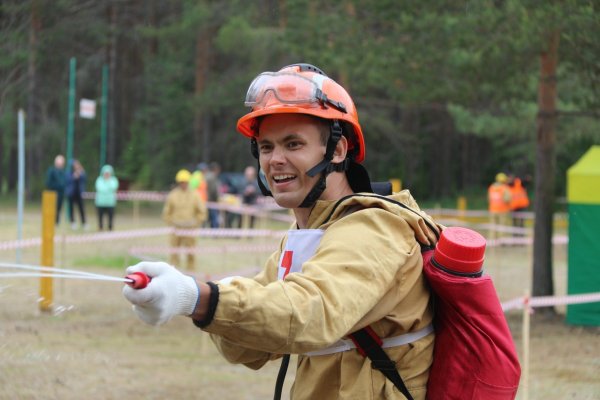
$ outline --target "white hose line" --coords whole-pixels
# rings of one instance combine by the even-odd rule
[[[11,263],[0,262],[0,268],[11,269],[16,269],[29,270],[40,271],[46,273],[46,272],[62,274],[71,274],[79,276],[102,277],[107,277],[107,275],[75,270],[59,268],[44,266],[31,265]]]

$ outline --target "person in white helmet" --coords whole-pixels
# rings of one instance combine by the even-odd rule
[[[424,279],[421,248],[434,245],[441,228],[420,210],[408,190],[386,197],[373,194],[369,177],[362,163],[365,158],[365,142],[354,103],[345,89],[312,65],[296,64],[258,75],[249,87],[245,102],[252,110],[238,121],[237,129],[248,139],[266,182],[257,181],[263,193],[272,196],[278,205],[292,210],[296,221],[258,275],[252,278],[234,277],[215,282],[202,282],[186,276],[167,264],[143,262],[127,269],[127,273],[142,272],[153,278],[146,288],[137,290],[125,285],[124,293],[141,319],[150,324],[163,324],[175,315],[185,315],[211,336],[218,349],[227,360],[257,369],[269,361],[283,356],[282,371],[286,368],[289,353],[298,356],[296,375],[291,395],[293,399],[425,399],[429,370],[432,362],[434,340],[430,291]],[[382,372],[373,370],[377,365],[363,355],[347,337],[365,329],[381,339],[386,352],[393,361],[382,369],[398,370],[407,390],[402,391]],[[275,398],[280,395],[282,379],[278,379]]]

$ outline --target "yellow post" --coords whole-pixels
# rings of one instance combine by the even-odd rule
[[[53,191],[44,191],[42,195],[42,228],[41,259],[41,266],[54,266],[54,236],[56,212],[57,193]],[[42,277],[40,280],[40,310],[43,312],[51,312],[53,300],[53,279],[50,277]]]
[[[395,179],[390,179],[390,183],[392,184],[392,192],[395,193],[400,192],[402,189],[402,183],[400,179],[393,178]]]
[[[467,206],[467,200],[465,196],[459,196],[457,200],[457,208],[459,212],[459,215],[461,219],[464,219],[465,217]]]

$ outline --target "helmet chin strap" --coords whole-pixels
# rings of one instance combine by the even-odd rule
[[[330,127],[330,134],[327,142],[325,155],[322,161],[305,173],[310,177],[313,177],[320,173],[319,179],[312,188],[299,206],[301,208],[308,208],[312,207],[322,194],[326,188],[326,178],[328,174],[335,171],[340,172],[344,171],[348,168],[349,160],[347,157],[342,163],[332,163],[333,155],[336,147],[343,134],[341,126],[338,120],[333,120]]]
[[[251,153],[253,157],[257,160],[257,182],[260,189],[263,195],[266,196],[273,197],[272,193],[266,185],[265,185],[260,177],[260,173],[261,169],[259,160],[259,156],[258,145],[256,139],[252,137],[251,142]]]
[[[322,194],[326,188],[326,178],[329,173],[334,172],[342,172],[348,169],[351,160],[347,157],[342,163],[332,163],[333,155],[336,147],[343,134],[341,126],[338,120],[333,120],[331,125],[330,132],[326,147],[326,151],[323,160],[305,173],[310,177],[313,177],[320,173],[319,179],[311,189],[299,206],[301,208],[308,208],[312,207]],[[258,167],[257,182],[263,195],[272,197],[272,193],[264,184],[260,178],[260,164],[258,161]],[[251,154],[258,160],[259,157],[258,146],[255,138],[251,139]]]

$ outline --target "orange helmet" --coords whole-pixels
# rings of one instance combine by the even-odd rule
[[[252,107],[252,111],[238,119],[237,127],[238,131],[249,138],[255,138],[258,134],[258,118],[267,115],[282,113],[297,113],[311,115],[322,119],[344,121],[347,128],[343,130],[349,142],[349,149],[355,163],[361,163],[365,157],[365,147],[363,135],[355,105],[347,91],[335,81],[325,75],[320,69],[308,64],[294,64],[283,68],[276,72],[264,72],[257,76],[250,85],[246,96],[245,105]]]

